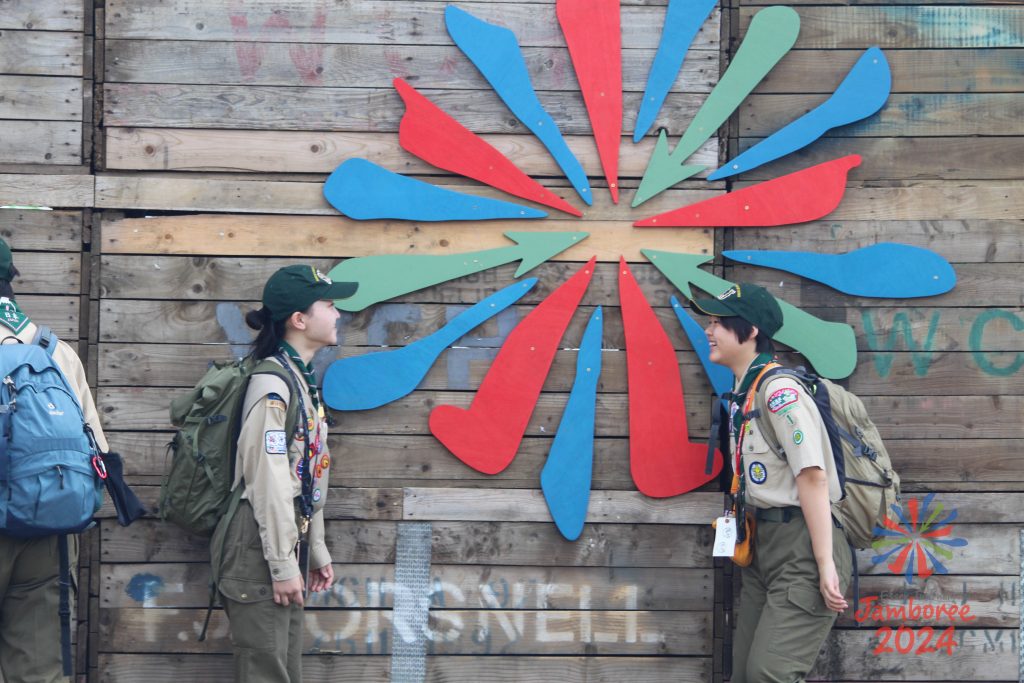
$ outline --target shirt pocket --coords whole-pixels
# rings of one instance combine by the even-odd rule
[[[771,447],[761,431],[755,424],[751,423],[746,427],[744,427],[745,431],[742,442],[742,450],[744,456],[764,455],[772,451]]]

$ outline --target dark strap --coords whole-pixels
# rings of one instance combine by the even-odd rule
[[[854,606],[854,613],[859,609],[860,596],[859,589],[859,572],[857,555],[856,550],[847,537],[847,543],[850,550],[852,563],[852,575]],[[857,628],[861,628],[862,622],[856,619]]]
[[[52,356],[57,344],[57,338],[50,328],[44,325],[37,325],[36,333],[33,339],[32,343],[39,346],[45,350],[49,356]]]
[[[223,555],[223,550],[228,528],[238,509],[244,490],[244,481],[233,490],[225,513],[218,525],[223,525],[223,532],[215,534],[211,544],[210,555],[216,560],[211,563],[211,570],[210,593],[207,611],[203,626],[196,641],[201,642],[205,640],[213,609],[216,603],[219,580],[220,562]]]
[[[61,637],[61,650],[64,676],[69,677],[73,675],[71,643],[70,610],[70,564],[67,534],[60,534],[58,538],[59,570],[59,610]]]
[[[722,409],[720,396],[715,395],[712,400],[712,418],[709,436],[705,467],[705,475],[712,475],[714,464],[714,453],[716,449],[716,442],[719,436]]]

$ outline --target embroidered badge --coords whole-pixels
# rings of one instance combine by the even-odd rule
[[[267,409],[275,409],[283,411],[287,411],[287,404],[282,400],[268,398],[267,403]]]
[[[314,502],[318,502],[321,498],[321,490],[319,489],[315,489],[312,494],[312,498]]]
[[[763,484],[767,478],[767,471],[765,465],[759,461],[755,461],[750,464],[748,469],[750,480],[755,484]]]
[[[0,299],[0,324],[8,328],[16,334],[22,332],[29,323],[29,318],[23,313],[15,302],[7,298]]]
[[[285,431],[280,430],[265,431],[265,449],[267,454],[287,454],[287,441]]]
[[[320,461],[320,466],[325,470],[329,468],[331,461],[329,455],[323,455]]]
[[[793,439],[794,443],[798,445],[802,443],[804,439],[804,436],[801,430],[798,429],[793,432]]]
[[[798,402],[798,395],[795,389],[789,388],[784,388],[776,391],[770,395],[767,404],[770,412],[777,413],[784,408]]]

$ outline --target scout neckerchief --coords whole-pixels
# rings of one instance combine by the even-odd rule
[[[734,470],[730,492],[733,498],[733,508],[737,519],[738,529],[745,528],[745,479],[742,461],[742,449],[743,437],[746,432],[745,416],[749,409],[748,393],[760,378],[773,358],[771,353],[760,353],[754,359],[739,384],[738,392],[727,392],[724,397],[729,401],[732,431],[735,436]]]
[[[16,335],[22,332],[31,320],[21,311],[16,302],[6,297],[0,298],[0,324],[9,329]]]
[[[320,418],[324,419],[324,412],[321,406],[314,368],[312,363],[305,363],[294,348],[286,342],[282,341],[279,346],[286,356],[291,359],[302,372],[315,410]]]

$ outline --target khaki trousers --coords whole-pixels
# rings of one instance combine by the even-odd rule
[[[802,516],[797,515],[790,522],[775,522],[758,520],[753,563],[742,570],[742,586],[733,650],[732,683],[803,683],[838,615],[826,607],[819,588],[819,574],[812,550],[809,531]],[[852,560],[845,534],[833,525],[833,555],[842,591],[846,591],[850,581]]]
[[[229,621],[233,650],[235,680],[241,683],[302,683],[301,663],[303,626],[303,608],[299,605],[280,606],[273,602],[272,580],[267,562],[264,558],[257,525],[249,501],[242,500],[226,531],[220,566],[219,590]]]
[[[59,613],[59,567],[58,536],[50,536],[32,539],[21,539],[0,535],[0,671],[9,683],[57,683],[69,680],[63,675]],[[78,536],[70,535],[68,539],[69,558],[73,577],[77,564]]]

